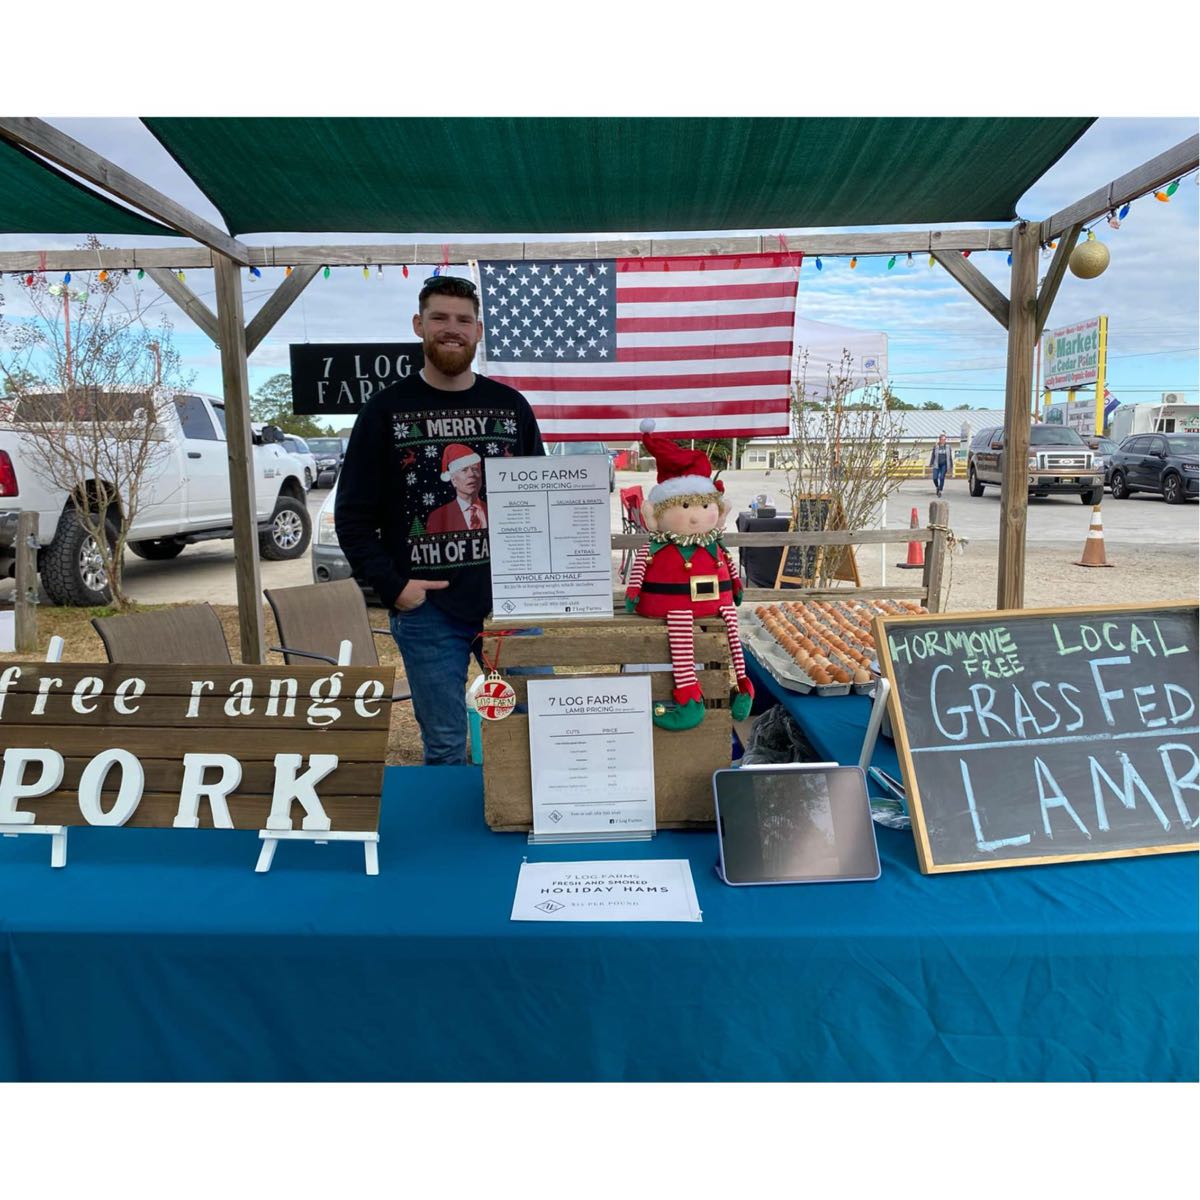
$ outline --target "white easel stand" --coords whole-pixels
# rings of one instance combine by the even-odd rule
[[[319,845],[334,841],[355,841],[363,843],[365,872],[369,876],[379,875],[378,848],[379,836],[377,832],[339,831],[268,830],[264,829],[258,832],[263,843],[255,869],[256,873],[267,873],[270,869],[279,840],[296,841],[307,841]],[[348,640],[341,640],[337,665],[342,666],[351,665],[352,643]]]
[[[305,841],[317,844],[325,844],[331,841],[363,842],[365,873],[372,876],[379,874],[378,857],[379,834],[375,832],[339,831],[265,830],[258,832],[263,844],[255,869],[260,874],[270,870],[278,841]]]
[[[885,678],[881,677],[878,682],[862,750],[858,765],[865,774],[871,762],[886,710],[888,696],[890,692],[890,682]]]
[[[67,827],[60,825],[32,825],[0,824],[0,836],[11,838],[27,834],[51,836],[51,868],[65,868],[67,855]],[[65,643],[63,637],[55,635],[50,638],[45,661],[49,663],[61,663]]]
[[[67,827],[59,825],[26,825],[0,824],[0,836],[11,838],[29,834],[51,836],[51,868],[65,867],[67,854]]]

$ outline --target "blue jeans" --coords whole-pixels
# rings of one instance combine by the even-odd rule
[[[479,649],[477,638],[482,625],[465,623],[443,612],[429,599],[415,609],[401,613],[393,611],[390,617],[390,628],[402,656],[423,743],[425,765],[464,765],[468,763],[467,746],[468,729],[465,702],[467,672],[471,654]]]
[[[942,491],[947,468],[944,464],[933,466],[932,473],[932,479],[936,489],[939,493]]]

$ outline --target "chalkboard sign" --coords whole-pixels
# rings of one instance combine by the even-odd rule
[[[927,873],[1197,850],[1200,805],[1197,688],[1198,607],[1179,601],[1133,606],[1028,610],[875,619],[881,665],[892,685],[891,714],[906,783],[921,869]]]
[[[373,393],[420,370],[423,365],[423,348],[420,342],[405,343],[379,343],[291,344],[290,355],[293,412],[298,415],[356,415]]]
[[[822,558],[841,552],[841,560],[832,578],[853,582],[857,586],[861,586],[853,547],[839,547],[790,545],[782,548],[774,586],[780,588],[787,586],[814,586],[820,573]],[[846,529],[846,520],[840,500],[829,495],[799,497],[794,508],[791,531],[818,531]]]

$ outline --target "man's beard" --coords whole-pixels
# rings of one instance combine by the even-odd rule
[[[475,344],[466,344],[459,346],[440,344],[430,337],[423,340],[424,357],[441,373],[448,376],[457,376],[468,370],[473,360],[475,352]]]

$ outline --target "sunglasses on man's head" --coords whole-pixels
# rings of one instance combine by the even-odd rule
[[[473,293],[476,289],[473,281],[463,277],[447,275],[436,275],[427,278],[424,282],[423,287],[427,288],[434,287],[451,282],[455,285],[466,285]]]

